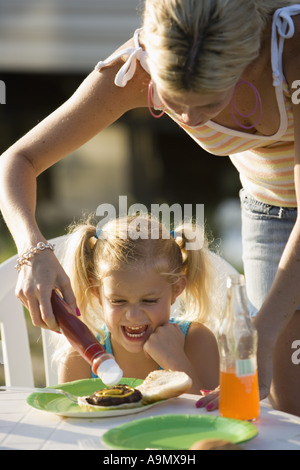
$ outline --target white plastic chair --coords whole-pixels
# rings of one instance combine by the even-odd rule
[[[29,341],[23,305],[15,295],[15,290],[18,274],[14,268],[18,256],[16,255],[3,262],[0,266],[0,320],[3,358],[5,377],[5,385],[10,386],[23,386],[30,387],[34,386],[34,378]],[[58,376],[56,370],[52,365],[51,360],[54,346],[51,338],[54,333],[45,329],[41,329],[43,349],[46,385],[48,386],[58,384]],[[49,241],[55,244],[55,254],[59,259],[62,252],[66,236],[60,236]]]

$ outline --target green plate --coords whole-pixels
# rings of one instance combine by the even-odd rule
[[[50,412],[66,417],[87,418],[98,418],[111,417],[137,413],[144,411],[156,404],[144,405],[136,408],[126,409],[121,409],[102,411],[83,411],[78,405],[62,395],[33,392],[27,399],[27,403],[31,406],[39,410]],[[85,379],[62,384],[51,387],[52,388],[63,389],[77,396],[85,396],[90,395],[96,391],[108,387],[98,378],[96,379]],[[122,378],[120,383],[126,384],[132,387],[136,387],[144,381],[140,379],[128,378]]]
[[[108,431],[103,435],[102,440],[107,447],[115,449],[138,450],[148,449],[177,450],[186,450],[190,448],[192,444],[199,440],[211,438],[216,439],[224,439],[234,443],[238,443],[246,441],[255,437],[258,433],[257,428],[251,423],[217,416],[197,415],[178,415],[169,415],[153,416],[148,418],[140,419],[116,427]]]

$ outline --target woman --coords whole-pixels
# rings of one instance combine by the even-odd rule
[[[243,253],[248,294],[259,335],[258,361],[261,397],[268,395],[273,374],[272,398],[274,406],[300,415],[300,405],[297,395],[300,383],[300,369],[291,361],[293,341],[300,339],[300,314],[296,311],[300,301],[298,282],[300,275],[300,223],[297,217],[300,183],[300,107],[292,102],[293,85],[300,77],[300,61],[298,47],[300,35],[300,5],[293,1],[267,0],[146,0],[143,27],[134,37],[105,62],[100,62],[71,98],[7,151],[1,160],[1,209],[21,254],[45,240],[34,218],[36,176],[119,118],[123,113],[133,108],[151,106],[166,112],[209,152],[230,156],[239,172],[245,190],[242,194],[243,212]],[[67,302],[76,310],[76,304],[68,278],[50,249],[39,250],[28,262],[21,259],[17,295],[28,308],[34,325],[57,329],[50,305],[50,293],[54,285],[61,290]]]

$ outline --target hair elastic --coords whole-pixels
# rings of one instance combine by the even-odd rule
[[[92,250],[95,246],[101,234],[102,230],[102,229],[98,227],[98,229],[96,226],[96,234],[90,237],[89,240],[90,247]]]
[[[102,228],[101,227],[97,227],[96,230],[95,238],[98,240],[102,232]]]

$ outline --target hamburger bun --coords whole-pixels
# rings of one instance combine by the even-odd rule
[[[191,378],[184,372],[167,370],[157,370],[151,372],[146,378],[143,383],[135,388],[122,384],[117,385],[114,387],[102,389],[89,396],[78,397],[78,405],[85,411],[103,411],[121,409],[134,408],[153,403],[165,399],[176,397],[183,393],[187,392],[190,388],[192,384]],[[123,392],[121,393],[115,391],[121,387]]]
[[[243,448],[237,444],[235,444],[227,440],[219,439],[204,439],[194,443],[190,448],[190,450],[243,450]]]
[[[176,397],[188,391],[192,385],[192,379],[185,373],[180,371],[162,370],[155,370],[148,374],[148,375],[142,384],[135,388],[142,393],[142,397],[143,404],[149,404],[161,400]]]

